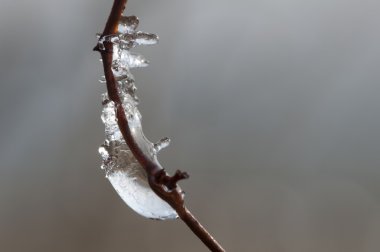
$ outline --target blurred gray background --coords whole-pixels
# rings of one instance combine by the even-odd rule
[[[187,193],[187,205],[228,251],[269,252],[380,252],[380,86],[380,2],[376,0],[219,0],[169,1],[129,0],[127,14],[140,17],[140,30],[157,33],[161,37],[159,46],[135,49],[152,61],[149,68],[135,70],[146,135],[154,142],[164,136],[172,137],[172,145],[161,154],[161,161],[172,173],[176,168],[189,171],[191,179],[180,183]],[[104,130],[100,118],[100,94],[106,89],[98,81],[102,71],[98,53],[91,51],[96,42],[95,33],[102,31],[112,4],[111,0],[95,1],[1,0],[0,15],[0,135],[0,251],[8,252],[31,251],[47,252],[178,251],[208,251],[181,221],[158,222],[144,219],[128,208],[116,194],[100,169],[100,158],[96,150],[104,138]]]

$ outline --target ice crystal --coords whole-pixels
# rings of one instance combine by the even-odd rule
[[[136,159],[126,143],[119,129],[116,116],[117,108],[114,102],[109,100],[108,93],[103,93],[102,98],[103,108],[101,118],[105,126],[105,143],[98,148],[103,161],[101,167],[105,171],[106,176],[121,198],[136,212],[145,217],[155,219],[172,219],[177,218],[177,213],[168,204],[155,194],[149,185],[146,172]],[[135,80],[130,71],[131,68],[148,66],[148,61],[141,55],[129,51],[137,45],[150,45],[158,43],[158,37],[152,34],[136,31],[139,21],[137,17],[133,16],[121,18],[118,28],[118,34],[108,36],[100,37],[99,42],[99,49],[104,50],[104,42],[108,41],[113,43],[113,55],[112,70],[118,85],[118,92],[132,135],[135,140],[138,147],[144,154],[148,158],[159,167],[161,167],[157,159],[158,152],[169,145],[170,140],[165,138],[154,144],[147,139],[142,131],[141,120],[141,115],[137,107],[138,103],[136,92]],[[103,76],[101,82],[106,81]]]

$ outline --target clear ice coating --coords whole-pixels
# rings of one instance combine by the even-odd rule
[[[118,26],[118,30],[119,32],[124,34],[136,30],[137,27],[139,23],[139,19],[135,16],[122,16],[120,19],[119,25]]]
[[[135,211],[142,216],[153,219],[174,219],[178,217],[176,211],[158,196],[154,192],[149,185],[146,172],[143,167],[139,164],[126,143],[118,127],[116,115],[117,109],[114,102],[109,100],[108,93],[103,93],[102,98],[103,108],[101,118],[105,126],[105,143],[99,147],[99,153],[103,161],[101,167],[105,171],[106,176],[121,198]],[[170,142],[170,138],[165,138],[154,144],[145,137],[142,130],[141,121],[141,115],[137,107],[138,103],[134,78],[130,71],[131,68],[144,67],[148,65],[148,61],[141,55],[129,51],[137,45],[150,45],[158,43],[158,37],[152,34],[136,31],[139,21],[137,17],[133,16],[121,18],[118,28],[118,34],[104,37],[99,39],[99,49],[104,49],[103,42],[108,41],[113,42],[113,61],[112,68],[114,76],[118,84],[119,95],[122,101],[122,105],[126,115],[131,132],[138,146],[144,153],[153,162],[159,167],[161,167],[157,159],[157,155],[160,150],[168,146]],[[104,83],[104,77],[99,81]]]

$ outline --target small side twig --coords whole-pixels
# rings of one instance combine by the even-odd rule
[[[139,147],[131,132],[121,100],[118,93],[118,86],[112,71],[112,55],[113,47],[111,41],[104,41],[104,50],[100,50],[98,45],[93,49],[100,52],[102,59],[109,98],[114,102],[117,110],[116,115],[119,128],[125,140],[133,154],[145,170],[148,176],[150,186],[154,192],[171,206],[177,212],[179,216],[198,237],[211,251],[220,252],[226,251],[222,247],[199,222],[185,206],[183,193],[177,186],[177,182],[190,176],[185,172],[178,171],[172,176],[168,175],[163,168],[152,162],[150,158],[146,157],[144,153]],[[114,0],[113,6],[105,27],[100,39],[106,36],[116,34],[119,21],[125,8],[127,0]]]

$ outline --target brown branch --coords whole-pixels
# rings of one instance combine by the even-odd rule
[[[175,209],[180,218],[184,221],[193,232],[211,251],[220,252],[226,251],[221,246],[197,220],[185,206],[183,192],[177,187],[177,182],[190,176],[185,172],[177,171],[174,176],[169,176],[162,167],[156,163],[152,162],[150,158],[145,156],[144,152],[140,149],[132,135],[121,100],[118,93],[118,86],[112,71],[112,56],[113,46],[112,42],[105,40],[103,43],[105,48],[100,51],[99,44],[93,49],[100,52],[102,59],[109,98],[115,103],[117,111],[116,115],[119,128],[128,146],[138,161],[147,172],[149,184],[154,192],[171,206]],[[114,0],[113,6],[105,27],[103,33],[100,38],[101,39],[105,36],[116,34],[120,18],[125,8],[127,0]]]

